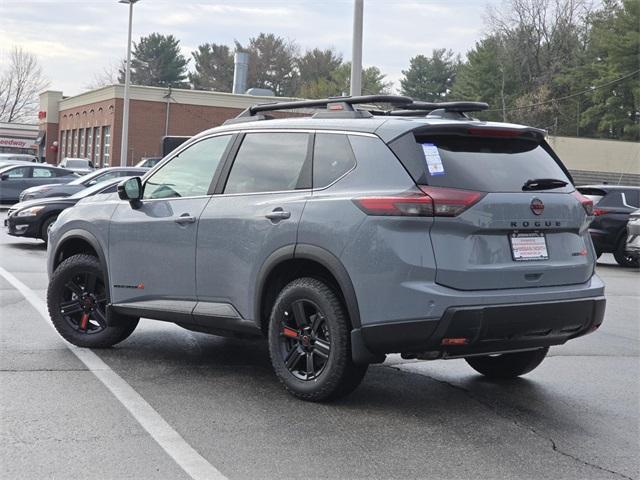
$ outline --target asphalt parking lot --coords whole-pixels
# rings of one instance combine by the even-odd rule
[[[42,316],[32,299],[44,300],[46,286],[45,249],[41,242],[11,238],[0,230],[0,476],[7,479],[173,479],[192,478],[142,424],[98,377],[113,372],[163,421],[201,458],[205,468],[220,478],[278,478],[393,479],[430,478],[477,479],[525,478],[558,479],[640,479],[639,441],[640,437],[640,272],[619,268],[610,255],[604,255],[596,269],[607,285],[607,310],[604,324],[596,333],[556,348],[538,369],[517,381],[497,383],[484,380],[460,360],[429,362],[405,361],[394,355],[384,365],[371,367],[361,387],[349,397],[334,404],[308,404],[286,395],[270,369],[266,342],[232,340],[190,332],[172,324],[143,320],[130,338],[113,349],[94,351],[103,363],[92,371],[79,359]],[[3,269],[33,292],[31,303],[3,273]]]

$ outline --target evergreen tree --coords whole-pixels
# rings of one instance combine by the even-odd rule
[[[131,63],[131,83],[139,85],[182,88],[189,87],[185,81],[187,76],[186,67],[189,61],[180,53],[179,42],[173,35],[164,35],[157,33],[153,33],[145,37],[141,37],[139,41],[134,44]],[[124,84],[124,69],[120,69],[119,81]]]
[[[402,94],[418,100],[437,102],[446,100],[454,82],[457,71],[460,65],[460,56],[454,54],[452,50],[440,49],[434,49],[431,56],[417,55],[410,60],[410,68],[402,71],[404,77],[400,81]]]
[[[257,37],[251,38],[246,49],[250,55],[248,81],[248,88],[254,87],[271,89],[276,96],[292,96],[296,94],[297,76],[297,71],[295,67],[297,48],[295,44],[273,34],[260,33]],[[238,43],[235,47],[243,49]]]
[[[233,87],[234,65],[233,55],[229,47],[225,45],[220,45],[213,43],[206,43],[199,46],[197,50],[192,52],[195,71],[189,74],[189,80],[194,89],[219,91],[222,92],[231,92]]]

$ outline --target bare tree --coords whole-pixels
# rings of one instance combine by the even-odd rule
[[[94,90],[106,86],[120,83],[119,80],[119,71],[125,69],[126,62],[123,58],[119,63],[113,62],[108,66],[103,67],[100,71],[94,74],[91,81],[84,86],[88,90]]]
[[[39,105],[39,94],[48,86],[48,82],[44,77],[42,69],[36,56],[20,47],[15,47],[9,55],[9,61],[6,68],[0,74],[0,121],[9,122],[18,122],[27,120],[35,116]]]

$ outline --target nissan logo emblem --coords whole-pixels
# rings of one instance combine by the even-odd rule
[[[544,203],[539,199],[538,198],[534,198],[531,202],[530,207],[532,211],[535,215],[540,215],[543,213],[544,209]]]

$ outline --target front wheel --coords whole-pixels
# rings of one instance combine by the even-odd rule
[[[514,378],[530,372],[540,365],[548,353],[549,347],[531,351],[485,356],[471,357],[465,358],[466,362],[476,371],[488,377],[502,379]]]
[[[119,318],[116,325],[106,325],[106,307],[108,300],[108,293],[100,263],[96,257],[85,254],[78,254],[65,259],[56,269],[50,281],[47,292],[47,305],[52,322],[59,334],[68,341],[76,346],[94,348],[105,348],[110,347],[126,339],[134,330],[138,324],[139,318]]]
[[[55,222],[57,218],[57,216],[56,215],[52,215],[45,220],[42,225],[40,235],[41,239],[46,243],[48,243],[49,232],[50,232],[52,226]]]
[[[357,365],[353,363],[351,355],[349,321],[341,301],[334,291],[322,281],[312,278],[300,278],[289,283],[281,292],[276,300],[271,314],[269,326],[269,347],[272,364],[276,374],[281,382],[292,395],[307,401],[324,401],[336,399],[352,392],[361,382],[367,370],[367,365]]]

